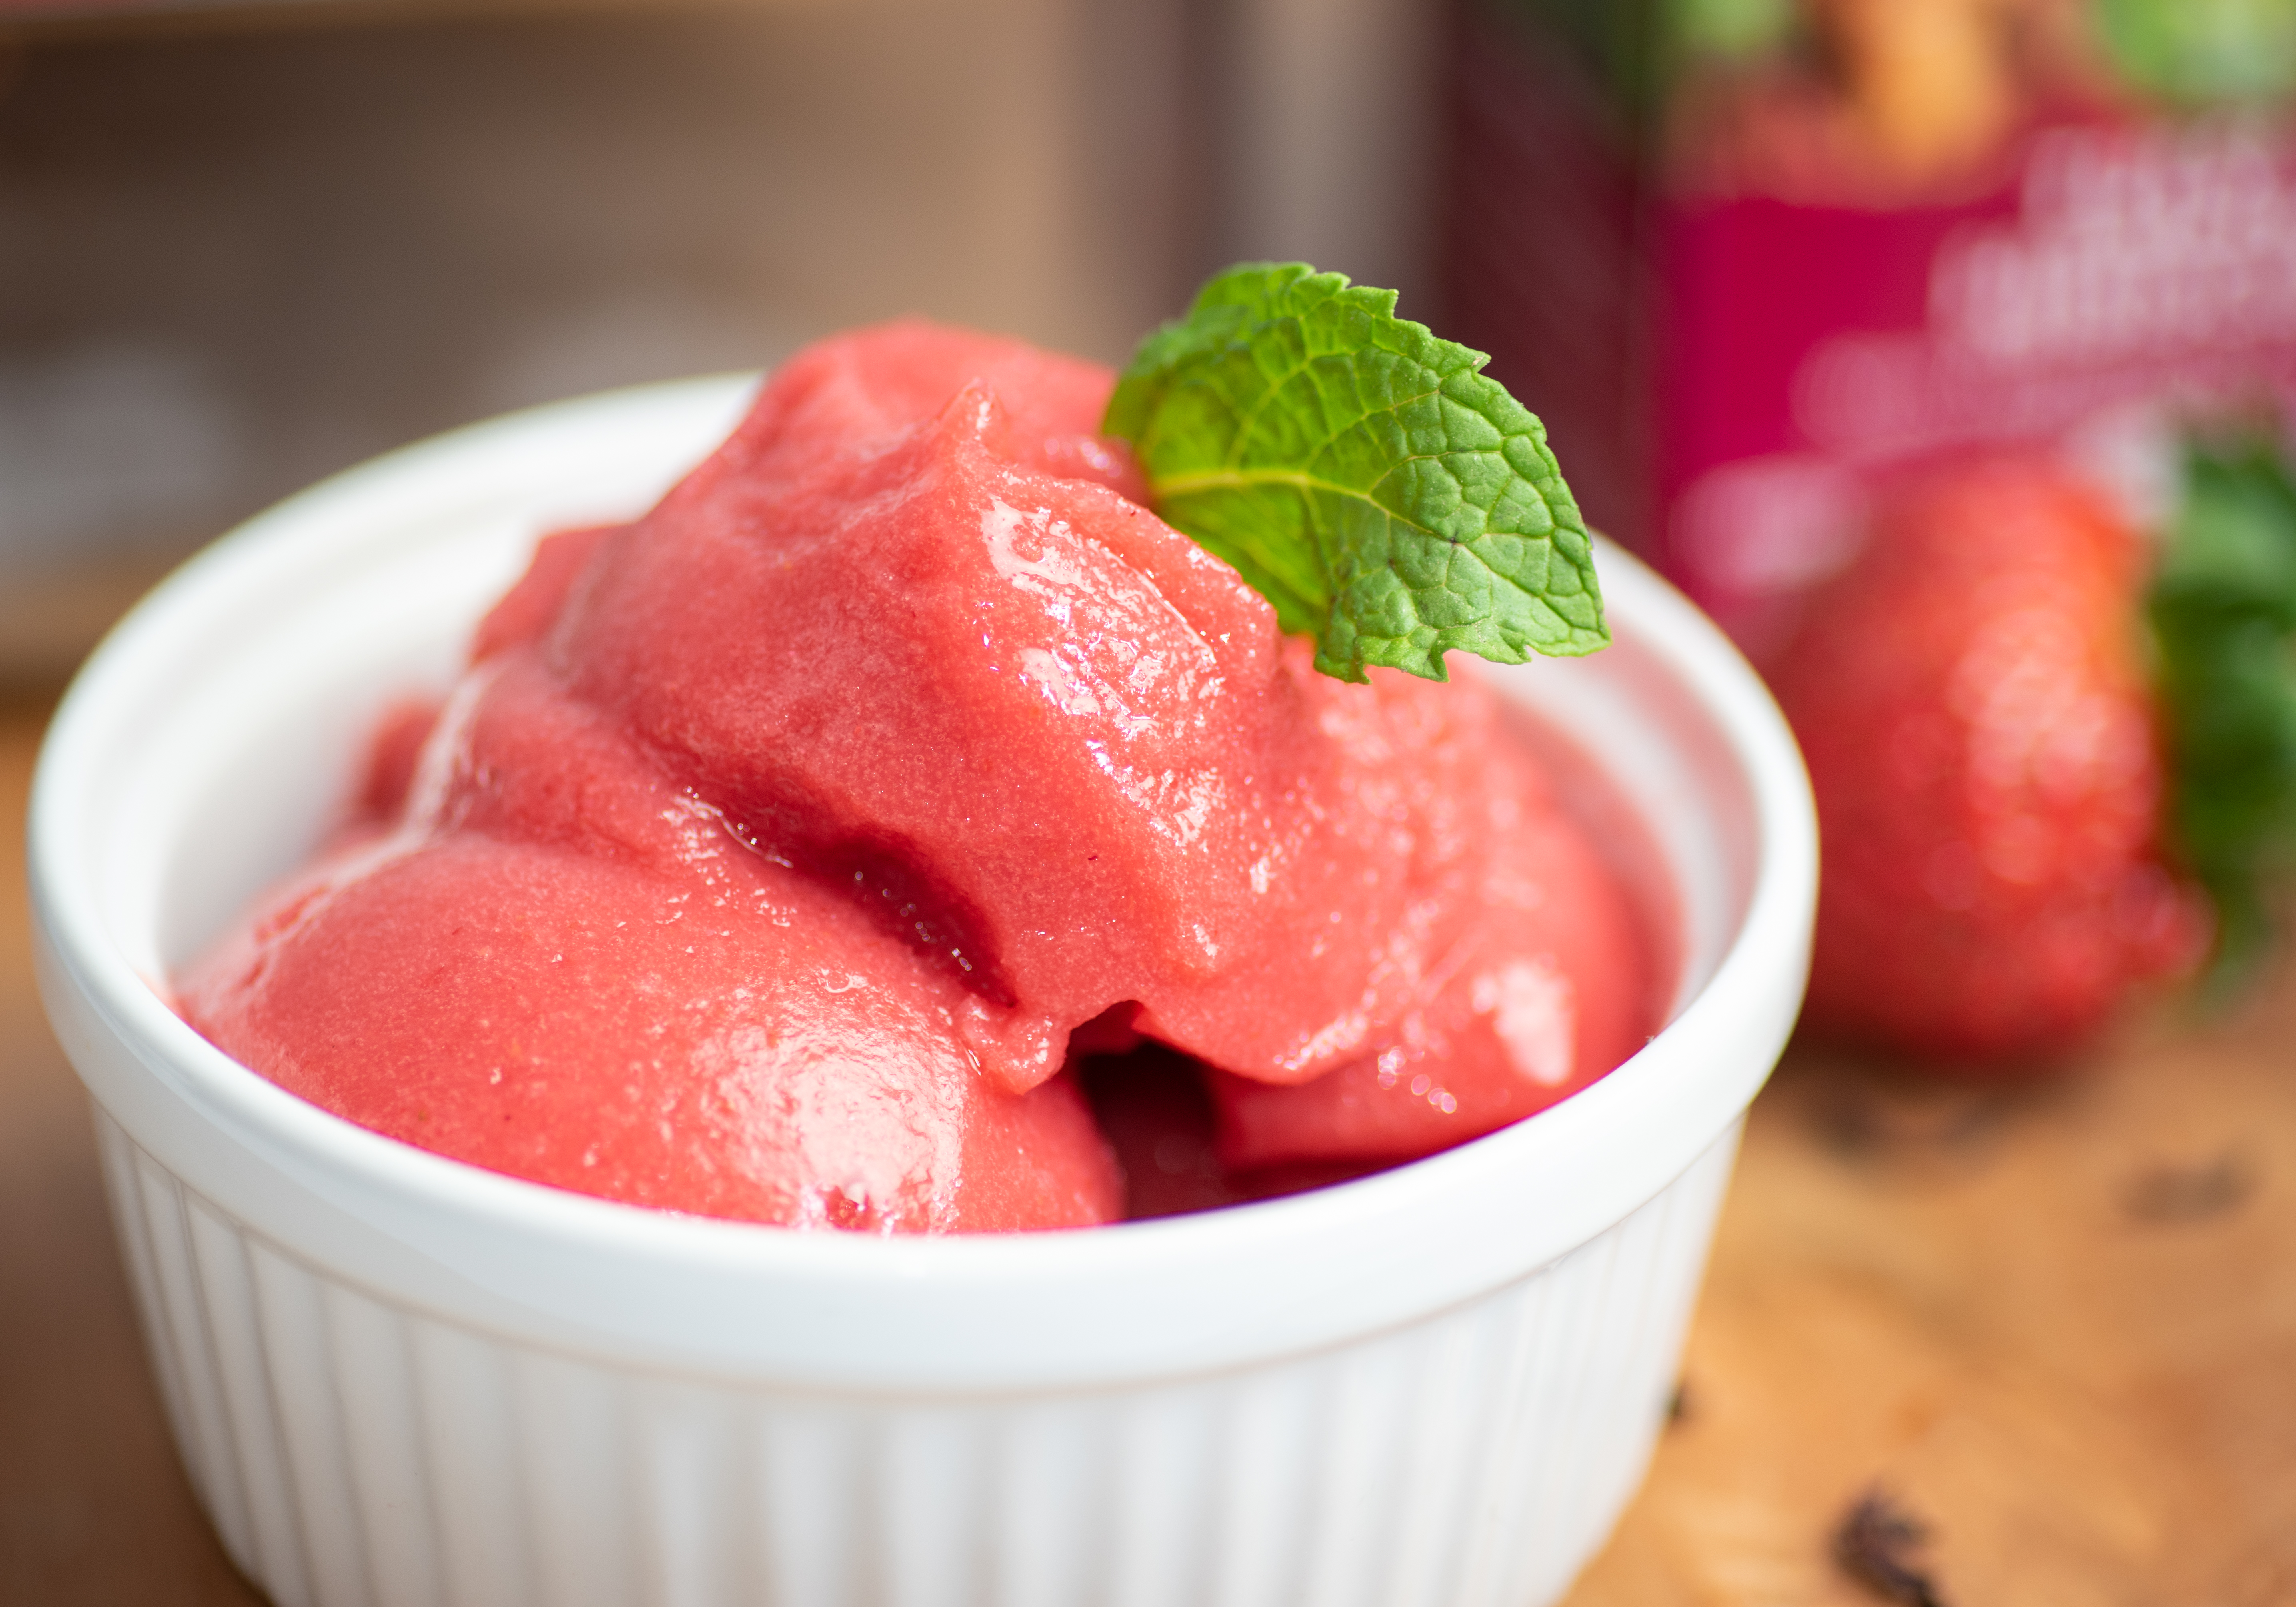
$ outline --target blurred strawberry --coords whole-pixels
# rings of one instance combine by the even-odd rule
[[[2190,969],[2206,948],[2207,904],[2171,873],[2160,854],[2166,778],[2139,650],[2146,556],[2134,535],[2085,487],[2043,460],[1997,456],[1938,464],[1883,488],[1866,545],[1853,566],[1811,598],[1802,631],[1770,667],[1772,684],[1803,745],[1817,799],[1824,861],[1808,1020],[1817,1027],[1931,1055],[1995,1060],[2039,1057],[2070,1045],[2100,1022],[2133,983]]]

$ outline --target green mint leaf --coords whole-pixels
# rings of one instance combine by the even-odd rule
[[[2177,848],[2216,903],[2219,931],[2212,982],[2221,990],[2246,979],[2272,945],[2270,885],[2296,868],[2296,489],[2287,463],[2267,438],[2196,439],[2187,450],[2185,498],[2155,574],[2147,608],[2159,652],[2158,679],[2170,771],[2169,822]]]
[[[1231,267],[1206,283],[1186,317],[1147,337],[1117,386],[1102,428],[1133,443],[1160,516],[1227,562],[1275,606],[1284,631],[1315,635],[1319,671],[1358,682],[1373,664],[1445,680],[1444,653],[1456,648],[1502,663],[1593,652],[1609,643],[1589,537],[1536,417],[1480,371],[1488,358],[1393,315],[1397,295],[1294,263]]]

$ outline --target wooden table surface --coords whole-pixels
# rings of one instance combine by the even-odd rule
[[[1619,1533],[1570,1598],[1574,1607],[1791,1607],[1877,1600],[1833,1562],[1829,1537],[1850,1505],[1876,1489],[1929,1534],[1912,1557],[1955,1607],[2284,1607],[2296,1603],[2296,970],[2234,1019],[2204,1025],[2166,1012],[2131,1023],[2074,1077],[2007,1092],[1934,1086],[1799,1047],[1756,1107],[1689,1349],[1682,1409]],[[111,1245],[83,1095],[45,1029],[32,988],[20,853],[23,798],[44,707],[0,703],[0,1603],[53,1606],[256,1603],[200,1517],[168,1440]]]

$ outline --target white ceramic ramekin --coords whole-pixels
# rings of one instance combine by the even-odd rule
[[[1495,673],[1495,683],[1598,754],[1660,843],[1684,909],[1685,969],[1672,1023],[1627,1066],[1554,1110],[1445,1155],[1327,1192],[1199,1217],[1080,1232],[927,1241],[808,1234],[654,1214],[508,1179],[403,1146],[306,1105],[214,1050],[171,1014],[155,984],[315,840],[374,711],[412,685],[446,683],[478,612],[517,572],[539,530],[639,509],[732,424],[748,389],[730,379],[629,391],[518,415],[414,447],[329,482],[258,519],[184,568],[123,623],[85,669],[54,722],[36,782],[29,856],[42,982],[56,1031],[93,1095],[118,1227],[179,1447],[232,1557],[283,1607],[438,1603],[1157,1604],[1544,1603],[1566,1587],[1634,1489],[1661,1416],[1743,1111],[1780,1051],[1800,996],[1815,883],[1814,819],[1797,754],[1765,691],[1713,627],[1647,570],[1613,550],[1602,558],[1618,645],[1598,657]]]

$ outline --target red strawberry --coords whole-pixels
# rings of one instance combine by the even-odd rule
[[[2101,1021],[2133,982],[2187,969],[2201,957],[2210,927],[2204,902],[2170,874],[2159,856],[2165,778],[2138,647],[2145,557],[2137,541],[2096,496],[2043,460],[1995,456],[1932,466],[1885,487],[1866,545],[1853,567],[1810,597],[1801,632],[1772,665],[1772,684],[1804,747],[1818,802],[1824,867],[1808,1017],[1814,1025],[1923,1053],[1956,1057],[2032,1057],[2068,1045]]]

